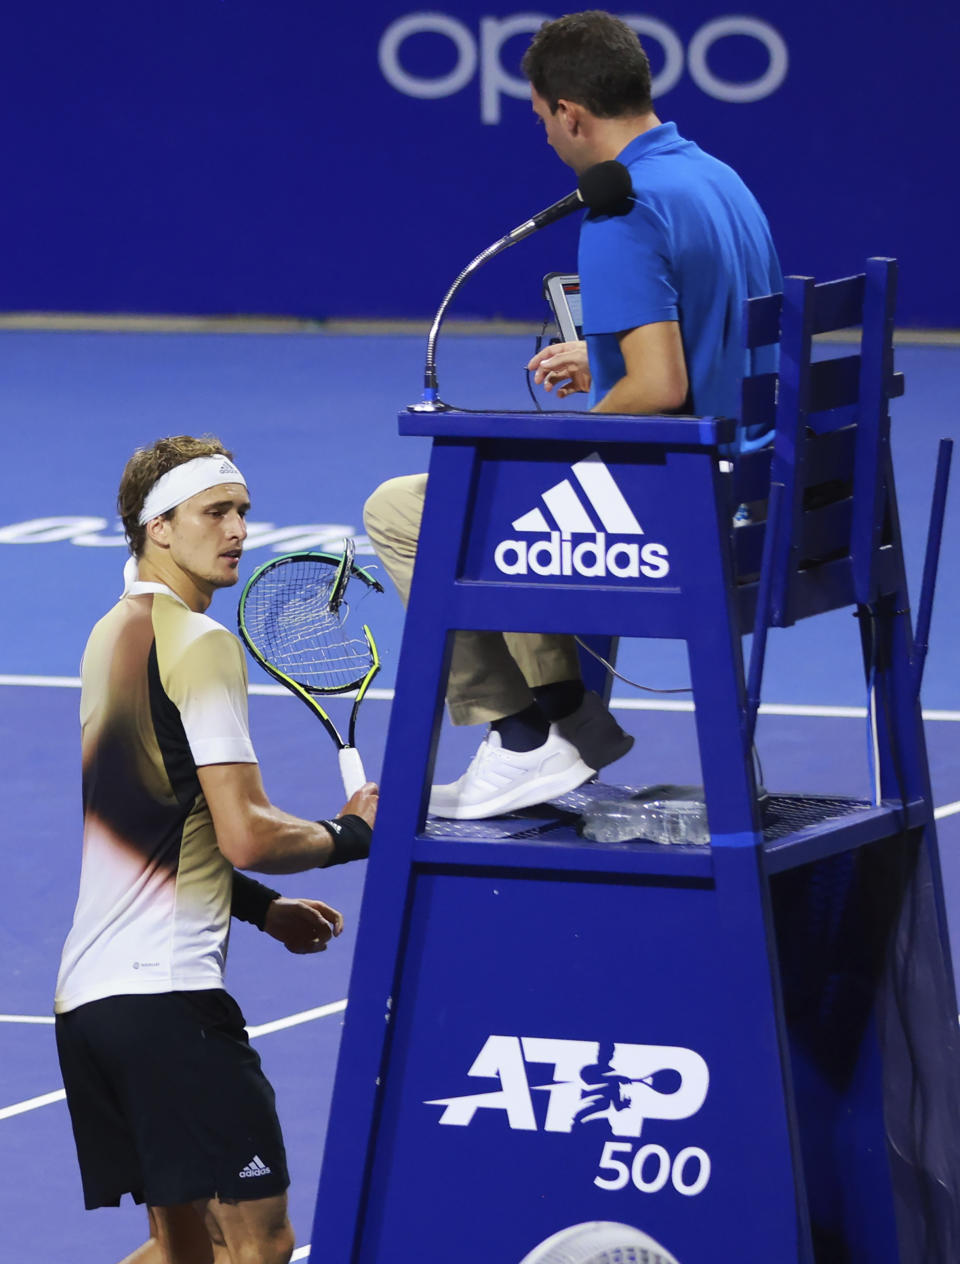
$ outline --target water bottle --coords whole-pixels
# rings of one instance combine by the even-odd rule
[[[644,841],[665,844],[707,844],[710,840],[705,804],[701,799],[659,797],[595,801],[584,810],[582,835],[598,842]]]

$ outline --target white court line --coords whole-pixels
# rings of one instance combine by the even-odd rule
[[[0,1109],[0,1121],[65,1099],[65,1091],[61,1089],[54,1092],[22,1101]]]
[[[312,1020],[345,1010],[348,1001],[343,999],[271,1022],[246,1028],[251,1038],[292,1027]],[[9,1015],[0,1014],[0,1023],[43,1024],[53,1025],[56,1019],[52,1016]]]
[[[285,1018],[256,1026],[247,1026],[247,1032],[251,1039],[263,1035],[288,1028],[336,1013],[343,1012],[347,1006],[347,1000],[343,999],[322,1006],[295,1014]]]
[[[12,686],[70,688],[77,689],[81,687],[81,678],[77,676],[53,676],[0,674],[0,686]],[[281,685],[252,683],[248,687],[248,693],[256,695],[287,697],[293,696],[287,688]],[[365,697],[383,701],[393,700],[394,690],[386,688],[369,688]],[[338,695],[349,700],[355,696],[355,691]]]
[[[761,715],[825,718],[866,718],[866,708],[861,706],[842,706],[765,703],[758,708]],[[611,709],[672,712],[693,712],[695,708],[692,700],[660,699],[641,699],[630,697],[613,697],[610,701]],[[18,686],[80,688],[80,677],[53,676],[0,675],[0,686]],[[960,710],[924,709],[922,715],[926,721],[960,722]],[[269,684],[250,684],[249,694],[265,696],[294,696],[284,686]],[[392,701],[395,690],[388,688],[369,688],[366,698],[382,701]],[[349,700],[354,694],[348,693],[340,696]]]
[[[325,1005],[300,1012],[278,1020],[254,1026],[248,1026],[247,1031],[251,1039],[344,1011],[347,1006],[347,999],[342,999]],[[65,1100],[64,1089],[56,1091],[22,1101],[0,1109],[0,1120],[12,1117],[51,1104]],[[48,1023],[54,1020],[45,1017],[17,1016],[0,1016],[0,1021],[34,1023]]]
[[[934,814],[934,819],[939,820],[960,813],[960,800],[935,809]]]
[[[309,1255],[311,1248],[310,1244],[296,1249],[291,1256],[291,1264],[294,1261],[306,1259]]]
[[[759,708],[759,714],[795,717],[864,719],[867,715],[867,707],[861,706],[762,703]],[[628,697],[614,697],[609,701],[611,709],[670,712],[695,712],[693,700],[663,699],[648,699]],[[924,709],[922,714],[925,721],[960,722],[960,710]]]
[[[293,697],[292,692],[282,685],[260,684],[248,684],[248,693],[265,696]],[[381,701],[392,701],[395,691],[391,688],[375,688],[371,687],[367,691],[365,698]],[[336,696],[348,701],[356,697],[356,690],[340,693]],[[0,685],[4,678],[0,677]]]
[[[80,686],[80,677],[54,676],[6,675],[0,675],[0,685],[46,687],[76,688]]]

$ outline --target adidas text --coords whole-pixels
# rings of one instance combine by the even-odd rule
[[[601,532],[575,545],[571,539],[554,530],[549,532],[549,538],[529,543],[523,540],[503,540],[496,547],[494,558],[497,569],[506,575],[525,575],[531,572],[543,576],[567,576],[602,577],[663,579],[670,571],[668,550],[664,544],[649,542],[642,545],[635,542],[618,541],[608,545],[606,533]]]

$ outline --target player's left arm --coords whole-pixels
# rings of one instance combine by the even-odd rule
[[[324,951],[331,938],[339,936],[343,929],[343,915],[323,901],[280,897],[270,904],[264,926],[265,932],[279,941],[292,953],[304,954]]]
[[[591,410],[603,413],[655,415],[674,412],[683,406],[688,397],[689,382],[679,323],[675,321],[659,321],[630,329],[617,335],[626,372]]]
[[[284,898],[274,890],[234,869],[232,891],[231,914],[238,919],[249,922],[279,941],[292,953],[309,953],[323,951],[331,938],[339,935],[343,928],[343,915],[324,902],[316,900]]]

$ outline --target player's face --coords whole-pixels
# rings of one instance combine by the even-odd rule
[[[247,531],[245,517],[250,505],[247,489],[241,484],[225,483],[197,494],[177,507],[168,524],[167,538],[171,560],[201,588],[210,590],[235,585],[239,576],[238,568]]]

